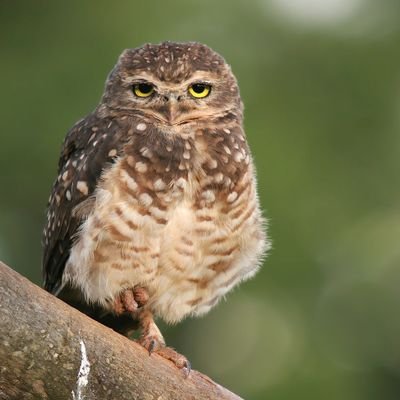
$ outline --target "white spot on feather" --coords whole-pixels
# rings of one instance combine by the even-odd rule
[[[231,153],[231,152],[228,146],[224,145],[224,149],[226,153],[230,155]]]
[[[121,170],[120,172],[120,176],[123,183],[124,182],[131,191],[136,191],[138,187],[137,183],[136,182],[125,170]]]
[[[135,165],[135,169],[139,172],[143,173],[147,171],[147,165],[145,163],[141,162],[137,162]]]
[[[218,164],[216,160],[214,159],[210,159],[208,162],[208,166],[210,169],[214,169],[218,167]]]
[[[159,191],[164,190],[166,186],[165,182],[160,178],[156,180],[153,184],[154,190]]]
[[[88,186],[86,182],[84,181],[78,181],[76,185],[77,189],[84,195],[88,195]]]
[[[137,130],[140,131],[145,131],[147,127],[146,124],[142,123],[139,123],[136,127]]]
[[[214,176],[214,181],[217,183],[219,183],[223,181],[224,177],[224,175],[220,172],[215,175]]]
[[[139,150],[140,152],[143,156],[143,157],[150,158],[154,155],[153,154],[151,150],[150,151],[147,147],[143,147]]]
[[[184,189],[187,183],[187,181],[182,177],[178,179],[175,184],[178,188]]]
[[[126,160],[127,160],[128,165],[132,167],[136,166],[135,165],[135,160],[133,156],[129,155]]]
[[[242,153],[238,151],[236,152],[235,152],[234,156],[234,160],[235,162],[239,162],[243,160],[244,157]]]
[[[153,201],[152,197],[147,193],[143,193],[139,195],[139,199],[140,203],[144,206],[149,206]]]
[[[207,191],[202,192],[201,197],[207,202],[214,202],[215,200],[215,196],[214,192],[210,190],[205,190]]]
[[[230,193],[227,197],[227,201],[230,203],[236,200],[238,196],[238,193],[234,191],[235,192]]]

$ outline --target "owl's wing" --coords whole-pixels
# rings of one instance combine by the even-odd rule
[[[58,177],[54,183],[47,210],[47,223],[43,232],[42,244],[44,249],[42,268],[45,290],[57,294],[61,290],[62,276],[75,237],[78,230],[94,203],[92,195],[103,170],[109,166],[120,153],[125,141],[123,134],[124,130],[116,121],[110,118],[99,118],[94,112],[77,123],[68,133],[63,144],[58,167]]]

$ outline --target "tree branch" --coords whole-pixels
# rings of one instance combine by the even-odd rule
[[[188,378],[170,362],[155,354],[149,356],[146,350],[139,345],[91,319],[38,287],[5,265],[0,262],[0,399],[74,399],[78,400],[107,399],[136,399],[141,400],[172,399],[176,400],[199,399],[238,400],[240,398],[199,372],[192,371]]]

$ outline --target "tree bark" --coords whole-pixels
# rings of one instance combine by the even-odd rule
[[[155,354],[149,355],[147,351],[136,343],[89,318],[43,290],[0,262],[0,399],[73,399],[78,400],[127,399],[150,400],[226,399],[237,400],[241,398],[196,371],[192,371],[188,377],[172,363]]]

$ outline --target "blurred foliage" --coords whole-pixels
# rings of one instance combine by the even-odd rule
[[[225,56],[238,78],[246,108],[246,131],[255,156],[262,202],[269,220],[274,247],[257,278],[241,286],[205,318],[187,321],[166,330],[167,341],[189,357],[195,367],[248,399],[340,399],[344,400],[395,399],[400,398],[400,315],[398,311],[400,276],[400,162],[400,3],[394,0],[297,0],[145,1],[37,1],[0,2],[1,83],[0,202],[0,258],[34,281],[40,283],[41,233],[46,202],[55,173],[62,138],[75,121],[93,109],[101,95],[104,80],[122,49],[165,40],[196,40],[206,43]]]

